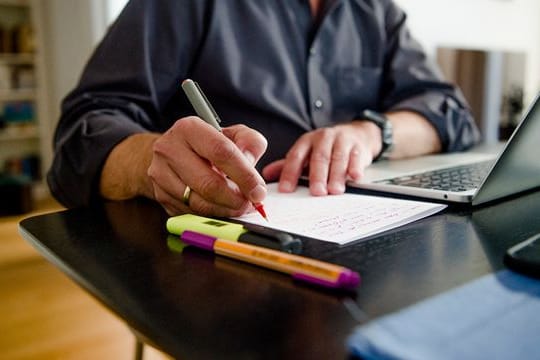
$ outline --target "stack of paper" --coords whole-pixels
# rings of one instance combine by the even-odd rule
[[[446,205],[431,203],[346,193],[341,195],[320,196],[316,197],[309,194],[308,188],[300,187],[293,193],[279,193],[277,189],[277,183],[268,184],[268,194],[264,204],[270,222],[267,222],[256,212],[236,218],[244,222],[257,224],[311,238],[342,244],[361,239],[414,221],[441,211]]]

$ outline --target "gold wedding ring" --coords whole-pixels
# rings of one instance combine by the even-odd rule
[[[190,187],[186,185],[185,189],[183,194],[182,201],[185,205],[189,207],[189,200],[191,193],[191,189]]]

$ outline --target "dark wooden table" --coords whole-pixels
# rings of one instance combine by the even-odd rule
[[[304,240],[304,255],[346,266],[360,272],[363,282],[355,292],[332,292],[294,282],[288,276],[188,247],[179,252],[179,240],[168,235],[165,226],[167,215],[154,203],[144,200],[106,203],[87,208],[75,209],[24,219],[20,225],[21,234],[48,259],[125,321],[145,341],[173,356],[185,359],[333,359],[348,358],[346,340],[356,326],[460,285],[503,267],[502,257],[508,247],[540,231],[540,192],[527,194],[480,208],[451,207],[436,215],[362,241],[343,246],[312,240]]]

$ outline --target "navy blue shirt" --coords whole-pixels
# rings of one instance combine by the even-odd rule
[[[66,206],[84,205],[97,196],[101,169],[111,149],[127,136],[140,132],[165,132],[178,118],[195,113],[180,88],[181,81],[189,77],[199,83],[223,121],[223,126],[241,123],[258,130],[268,139],[269,147],[258,166],[283,157],[298,137],[307,131],[358,119],[364,108],[384,112],[392,110],[412,110],[425,116],[435,126],[445,151],[464,150],[478,141],[478,133],[462,95],[454,86],[441,80],[439,73],[406,28],[406,15],[390,0],[336,0],[327,2],[324,16],[316,21],[306,0],[131,0],[109,31],[89,61],[76,88],[67,96],[62,105],[62,115],[55,134],[55,157],[47,178],[52,192]]]

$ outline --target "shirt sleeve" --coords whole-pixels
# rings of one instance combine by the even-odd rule
[[[387,43],[385,54],[383,93],[383,99],[382,107],[384,111],[408,110],[416,112],[427,118],[434,126],[441,140],[443,151],[460,151],[465,150],[478,143],[480,136],[467,103],[461,92],[456,86],[444,81],[439,69],[426,55],[420,44],[412,37],[406,25],[406,14],[391,2],[388,2],[385,14],[385,31],[387,35]]]
[[[54,137],[54,159],[47,176],[48,185],[55,197],[67,207],[87,205],[94,199],[99,198],[98,186],[102,167],[112,148],[125,138],[135,133],[164,131],[162,121],[165,103],[178,91],[180,81],[191,65],[191,55],[196,51],[195,47],[202,30],[203,22],[196,20],[203,18],[206,1],[167,1],[131,0],[95,51],[85,68],[77,86],[62,102],[62,112]]]

